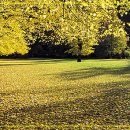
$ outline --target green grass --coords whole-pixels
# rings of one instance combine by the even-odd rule
[[[0,129],[6,130],[7,129],[16,129],[21,130],[28,129],[33,130],[40,129],[47,130],[51,129],[78,130],[121,130],[130,130],[130,60],[85,60],[79,64],[74,60],[51,59],[37,60],[2,60],[1,58],[0,63]]]

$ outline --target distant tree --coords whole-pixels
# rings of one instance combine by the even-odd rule
[[[127,47],[127,40],[126,36],[121,35],[120,37],[116,37],[113,35],[107,35],[109,36],[105,36],[102,41],[103,42],[99,43],[99,45],[95,47],[95,53],[96,57],[101,58],[112,58],[116,56],[120,56],[120,58],[122,57],[122,53],[124,52]]]
[[[121,55],[126,48],[127,47],[127,43],[128,39],[127,34],[124,29],[125,27],[125,23],[120,20],[118,16],[119,13],[119,11],[121,16],[125,11],[125,9],[123,10],[117,10],[118,5],[119,6],[122,7],[124,5],[124,1],[123,3],[119,3],[117,2],[115,6],[114,2],[110,1],[110,2],[114,4],[112,4],[108,5],[108,6],[105,13],[107,13],[103,16],[105,16],[104,20],[101,21],[101,25],[99,31],[100,35],[99,42],[99,46],[96,46],[95,54],[99,57],[106,58],[111,58],[116,55]]]

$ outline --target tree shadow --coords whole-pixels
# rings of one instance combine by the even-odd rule
[[[91,68],[81,69],[73,71],[67,71],[63,73],[60,74],[60,75],[63,79],[70,80],[76,80],[85,78],[89,78],[99,76],[111,74],[114,75],[123,75],[130,74],[130,66],[126,67],[120,68],[107,68],[97,67]]]
[[[9,110],[2,113],[1,114],[1,119],[0,121],[2,125],[10,124],[23,124],[23,125],[40,123],[43,124],[51,125],[72,124],[79,124],[77,123],[85,124],[94,123],[100,125],[110,125],[114,124],[118,125],[122,124],[127,125],[125,124],[130,124],[130,87],[126,88],[122,88],[116,87],[115,88],[103,91],[97,95],[95,96],[87,97],[87,95],[83,98],[79,98],[72,101],[56,102],[55,102],[51,104],[46,104],[40,105],[36,104],[35,106],[31,106],[20,108],[14,108]],[[126,82],[126,84],[130,84],[130,80],[129,82]]]
[[[0,64],[1,67],[8,66],[20,66],[23,65],[21,66],[30,65],[35,65],[33,64],[24,64],[20,63],[22,64]]]
[[[32,60],[28,59],[22,60],[24,59],[21,60],[17,62],[17,60],[11,60],[7,60],[8,62],[6,64],[6,59],[5,61],[1,62],[3,61],[0,62],[0,66],[19,66],[24,65],[22,66],[27,65],[33,65],[48,64],[52,64],[65,63],[69,61],[73,61],[73,59],[66,59],[68,60],[62,59],[41,59],[43,60],[31,59]],[[8,63],[9,61],[11,62],[9,63]]]

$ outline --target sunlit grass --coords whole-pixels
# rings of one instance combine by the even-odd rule
[[[45,129],[50,129],[54,128],[60,129],[64,128],[65,129],[101,129],[101,127],[105,129],[111,129],[115,130],[124,129],[124,130],[129,129],[130,121],[130,60],[86,60],[78,64],[75,60],[49,59],[45,59],[43,60],[0,60],[0,122],[1,128],[9,129],[13,128],[17,129],[22,128],[36,129],[40,128]]]

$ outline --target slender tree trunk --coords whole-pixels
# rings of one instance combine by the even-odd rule
[[[77,62],[81,62],[81,56],[82,46],[82,42],[78,37],[78,51]]]
[[[81,55],[78,55],[77,58],[77,62],[81,62]]]

